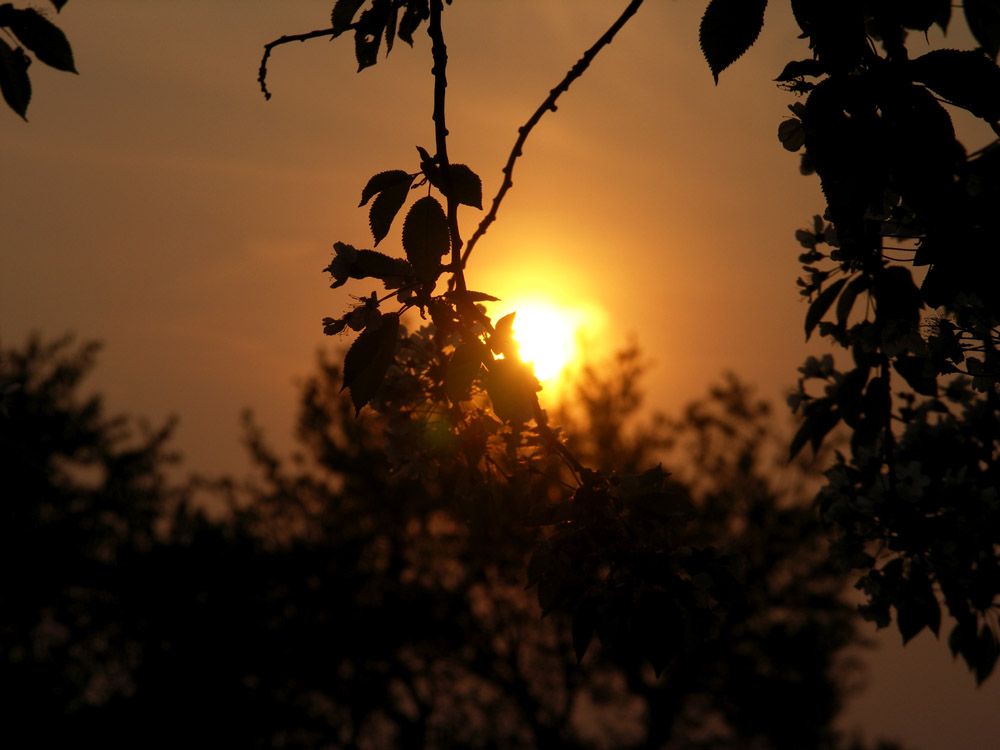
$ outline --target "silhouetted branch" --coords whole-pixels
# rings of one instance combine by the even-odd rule
[[[499,206],[508,191],[513,185],[512,175],[515,162],[522,154],[522,149],[531,131],[547,111],[556,111],[556,100],[567,90],[571,84],[585,72],[598,53],[609,44],[642,4],[644,0],[631,0],[620,16],[568,72],[556,87],[551,90],[548,96],[531,117],[518,131],[519,135],[503,168],[504,180],[492,203],[489,213],[482,220],[466,246],[461,264],[463,268],[473,248],[477,242],[496,218]]]
[[[271,95],[266,86],[267,62],[273,48],[287,43],[297,41],[302,42],[314,38],[322,36],[334,36],[334,29],[328,28],[329,29],[316,30],[301,34],[283,36],[265,45],[258,75],[258,80],[260,84],[261,90],[267,100],[271,99]]]
[[[461,291],[466,289],[461,254],[463,243],[460,235],[457,218],[458,203],[451,189],[451,179],[447,149],[447,135],[445,108],[447,81],[446,72],[448,56],[441,23],[443,8],[443,0],[431,0],[428,33],[432,42],[432,49],[434,88],[433,120],[435,129],[436,160],[441,170],[447,201],[447,215],[452,254],[451,267],[455,288]]]

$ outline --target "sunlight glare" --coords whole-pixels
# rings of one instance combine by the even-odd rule
[[[577,356],[577,339],[581,324],[580,317],[571,310],[554,305],[540,302],[532,302],[517,306],[513,329],[522,359],[532,364],[536,375],[543,382],[556,378]]]

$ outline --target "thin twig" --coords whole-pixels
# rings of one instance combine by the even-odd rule
[[[266,86],[267,64],[270,55],[273,48],[287,43],[297,41],[302,42],[314,38],[324,36],[335,36],[335,32],[333,28],[317,30],[301,34],[283,36],[265,45],[258,75],[258,80],[260,84],[261,90],[267,101],[272,97]]]
[[[503,169],[504,180],[492,203],[490,211],[482,220],[467,244],[460,267],[464,267],[475,245],[495,220],[500,205],[506,194],[513,185],[512,175],[515,162],[522,154],[522,150],[529,134],[547,111],[556,111],[556,100],[567,90],[571,84],[585,72],[598,53],[611,42],[620,30],[636,12],[645,0],[631,0],[620,16],[568,72],[556,87],[551,90],[548,96],[525,124],[518,129],[519,134]]]

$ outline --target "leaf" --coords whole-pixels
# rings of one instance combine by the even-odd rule
[[[432,285],[441,271],[441,257],[449,252],[450,246],[450,239],[446,216],[439,202],[431,196],[426,196],[414,203],[407,215],[403,226],[402,243],[408,259],[418,275],[426,284]]]
[[[393,221],[405,202],[414,177],[403,172],[404,177],[400,178],[380,191],[372,203],[369,213],[369,221],[374,240],[376,246],[387,234]]]
[[[820,293],[810,306],[807,312],[805,322],[805,327],[806,339],[808,340],[813,330],[830,308],[840,291],[844,286],[848,279],[844,278],[837,281],[830,285]]]
[[[480,342],[465,342],[456,347],[447,364],[443,382],[445,393],[452,402],[456,404],[468,398],[470,388],[475,378],[481,370],[483,361],[488,355],[488,348]]]
[[[405,279],[412,277],[414,273],[412,266],[404,259],[392,257],[377,251],[362,249],[357,252],[357,256],[351,269],[350,277],[357,279],[373,277],[383,281],[387,289],[397,288],[405,283]]]
[[[396,2],[393,2],[390,7],[385,27],[385,37],[387,48],[387,55],[391,52],[395,38],[398,14],[398,6]]]
[[[956,105],[989,122],[997,122],[1000,118],[1000,69],[991,59],[979,52],[944,49],[932,51],[907,63],[913,80],[923,83],[941,97]]]
[[[405,181],[408,185],[412,183],[413,177],[403,170],[388,170],[379,173],[371,177],[363,190],[359,207],[366,205],[370,199],[379,193],[396,185]]]
[[[970,30],[977,41],[994,60],[1000,51],[1000,0],[964,0],[963,6],[966,19]]]
[[[511,359],[492,360],[486,380],[486,389],[496,415],[501,420],[518,423],[528,422],[533,416],[536,398],[535,394],[540,388],[537,380],[529,366],[522,362]]]
[[[402,18],[399,23],[398,34],[399,38],[411,46],[413,45],[413,39],[412,35],[422,21],[426,20],[429,16],[429,4],[427,0],[410,0],[407,4]]]
[[[701,20],[699,35],[701,48],[717,85],[719,73],[728,67],[745,53],[757,39],[763,26],[764,16],[767,0],[711,0]]]
[[[851,280],[842,293],[839,298],[836,311],[838,323],[843,326],[847,324],[851,310],[858,295],[868,288],[868,277],[861,275]]]
[[[355,24],[355,51],[360,71],[376,64],[379,47],[391,12],[392,0],[373,0],[372,6],[363,12]]]
[[[374,397],[381,385],[394,357],[399,327],[399,317],[394,314],[382,314],[376,324],[370,324],[361,333],[349,349],[344,359],[343,384],[341,390],[348,388],[357,414]]]
[[[437,185],[444,195],[455,200],[460,204],[471,206],[478,209],[482,209],[482,185],[480,177],[465,164],[450,164],[447,173],[447,177],[440,173],[437,177],[441,184]]]
[[[500,301],[497,297],[481,292],[469,290],[452,290],[443,295],[446,299],[455,300],[458,302],[464,302],[473,303],[483,301]]]
[[[62,8],[66,4],[67,0],[49,0],[56,9],[58,13]]]
[[[333,29],[333,37],[338,36],[349,28],[358,9],[363,5],[365,0],[337,0],[331,14],[331,25]]]
[[[16,9],[10,12],[10,28],[22,43],[35,54],[40,61],[56,69],[76,73],[71,47],[64,33],[55,25],[35,10],[30,9]]]
[[[813,77],[818,77],[826,73],[825,69],[821,63],[814,59],[804,59],[806,60],[791,61],[785,65],[780,74],[774,80],[778,82],[790,82],[806,76]]]
[[[785,119],[779,126],[778,133],[779,140],[785,149],[792,152],[796,152],[801,149],[805,142],[805,132],[799,119],[795,118]]]
[[[910,356],[901,356],[893,359],[893,366],[916,393],[928,396],[937,396],[938,388],[935,370],[930,361],[922,357]]]
[[[31,98],[31,86],[27,71],[30,61],[20,48],[13,49],[0,38],[0,92],[7,104],[26,121],[26,110]]]

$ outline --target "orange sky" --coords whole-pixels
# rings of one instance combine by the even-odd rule
[[[355,208],[367,177],[385,169],[417,167],[416,144],[432,149],[428,45],[422,29],[414,51],[399,43],[389,60],[357,75],[350,39],[287,45],[273,54],[269,84],[275,98],[265,103],[255,81],[263,44],[277,36],[325,27],[332,2],[73,0],[57,18],[73,45],[80,77],[31,66],[34,95],[26,125],[9,110],[0,111],[0,150],[4,171],[0,212],[0,339],[13,345],[35,329],[51,336],[69,330],[107,343],[91,385],[106,392],[110,408],[160,420],[173,413],[182,417],[176,441],[190,468],[208,472],[244,470],[237,414],[252,406],[274,444],[289,447],[298,379],[310,372],[316,351],[333,343],[322,335],[320,320],[343,312],[349,294],[371,292],[357,284],[332,292],[324,268],[335,240],[370,247],[366,210]],[[782,150],[775,133],[792,97],[770,83],[788,59],[807,56],[784,4],[774,2],[758,44],[714,85],[697,45],[698,18],[706,3],[651,0],[531,136],[498,221],[475,250],[468,271],[470,287],[502,296],[549,295],[603,310],[609,349],[635,336],[655,366],[649,380],[651,404],[669,409],[698,396],[727,367],[775,399],[793,382],[806,353],[826,351],[825,344],[804,345],[794,231],[823,206],[817,180],[798,176],[798,157]],[[448,11],[450,156],[480,173],[491,197],[518,127],[625,4],[608,0],[457,0]],[[873,663],[871,686],[845,717],[845,726],[903,739],[914,748],[980,748],[997,737],[1000,677],[977,692],[968,673],[925,634],[901,654],[887,646]],[[401,255],[397,234],[390,234],[379,249]],[[464,235],[470,235],[479,213],[465,208]]]

